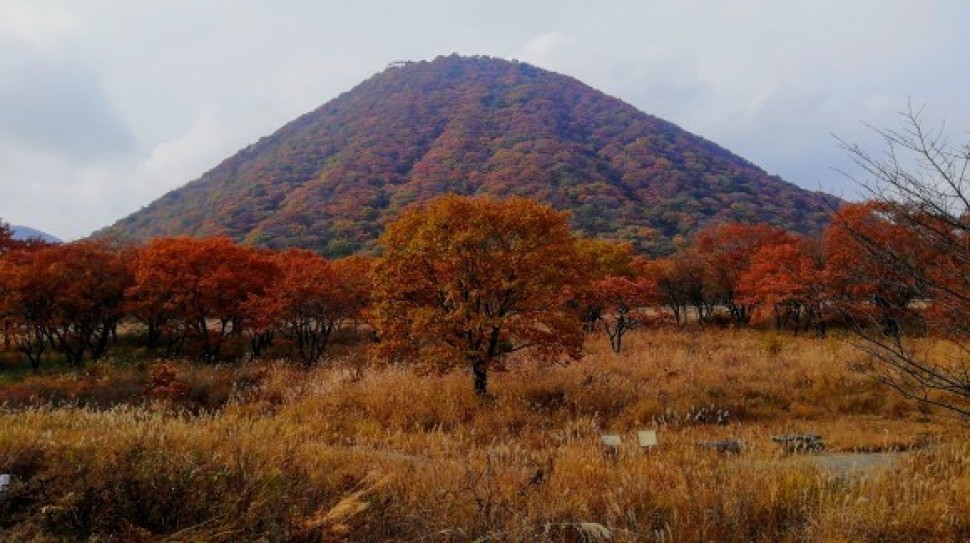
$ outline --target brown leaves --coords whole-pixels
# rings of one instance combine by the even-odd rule
[[[270,287],[254,300],[255,307],[254,318],[260,327],[279,330],[293,345],[306,365],[314,364],[328,347],[332,335],[344,322],[360,318],[369,301],[371,288],[370,275],[371,261],[362,257],[350,257],[336,261],[329,261],[310,251],[289,250],[275,256],[274,261],[278,272]]]
[[[226,238],[197,239],[185,238],[160,238],[151,242],[139,251],[134,267],[135,284],[129,291],[130,311],[145,321],[168,327],[170,333],[195,338],[204,358],[218,357],[223,338],[230,335],[240,335],[246,323],[257,320],[257,308],[252,301],[266,292],[277,272],[269,253],[235,244]],[[213,331],[209,328],[213,322],[219,322],[219,328]]]
[[[586,282],[586,272],[564,214],[543,205],[520,198],[505,200],[446,196],[421,206],[413,207],[388,226],[380,241],[385,253],[375,272],[376,320],[388,354],[434,354],[433,364],[453,365],[495,360],[499,355],[530,347],[539,357],[552,358],[564,354],[578,356],[582,340],[579,318],[566,304]]]
[[[36,366],[47,342],[64,354],[72,364],[79,365],[86,354],[97,360],[106,350],[111,332],[122,317],[124,293],[131,283],[126,253],[103,242],[81,241],[62,245],[43,245],[17,250],[7,254],[0,261],[0,312],[13,322],[19,346]]]

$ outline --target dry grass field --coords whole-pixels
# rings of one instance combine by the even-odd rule
[[[561,366],[536,366],[524,358],[509,360],[508,370],[491,376],[492,395],[484,402],[474,395],[469,374],[423,375],[409,368],[374,366],[362,350],[350,350],[311,372],[281,362],[257,366],[199,367],[161,362],[140,367],[97,366],[83,376],[29,378],[0,388],[0,473],[13,474],[12,484],[0,494],[0,540],[19,541],[945,541],[970,540],[970,446],[963,423],[905,402],[877,382],[866,359],[845,336],[817,339],[750,330],[662,330],[630,333],[625,353],[613,354],[604,338],[591,338],[583,361]],[[858,470],[832,470],[814,459],[832,453],[893,452],[889,462]],[[795,431],[822,434],[827,449],[819,455],[785,454],[770,436]],[[698,446],[702,440],[737,439],[744,445],[739,454],[724,454]],[[656,428],[660,445],[647,451],[636,444],[636,431]],[[605,454],[601,434],[621,436],[617,454]]]

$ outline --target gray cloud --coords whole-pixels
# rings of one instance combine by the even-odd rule
[[[0,80],[0,139],[18,145],[84,162],[105,158],[116,157],[132,150],[135,144],[133,134],[104,94],[96,74],[77,65],[36,61],[5,69]]]

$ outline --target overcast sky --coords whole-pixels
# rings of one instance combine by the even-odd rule
[[[0,220],[37,227],[65,239],[79,238],[138,209],[168,191],[192,180],[241,148],[338,95],[397,60],[421,60],[452,52],[514,58],[569,75],[715,142],[798,185],[852,197],[856,190],[831,169],[847,163],[832,134],[875,146],[863,123],[892,127],[909,100],[926,105],[927,119],[946,123],[957,139],[965,139],[970,122],[969,1],[817,0],[465,1],[131,0],[0,0]]]

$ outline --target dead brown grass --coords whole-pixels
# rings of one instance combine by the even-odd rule
[[[970,537],[970,447],[961,436],[966,428],[900,401],[870,377],[865,358],[842,338],[818,340],[751,331],[654,331],[631,334],[626,352],[614,356],[602,339],[592,340],[586,360],[566,366],[535,367],[526,360],[510,360],[510,371],[492,376],[493,397],[483,404],[472,393],[470,376],[458,372],[440,377],[419,375],[404,367],[359,370],[362,355],[352,355],[307,373],[278,363],[216,413],[197,415],[173,408],[171,398],[159,397],[145,405],[105,407],[23,407],[0,412],[0,472],[12,473],[16,480],[0,498],[0,534],[9,540],[228,541],[861,541],[965,540]],[[831,474],[800,457],[785,456],[770,439],[771,434],[798,431],[821,433],[833,450],[906,450],[892,466],[850,477]],[[697,447],[698,440],[734,438],[746,443],[741,455],[723,455]],[[635,430],[648,427],[659,430],[660,447],[645,452],[635,445]],[[621,434],[623,442],[617,455],[603,453],[598,437],[605,432]],[[176,376],[188,388],[195,379],[225,380],[179,366]]]

